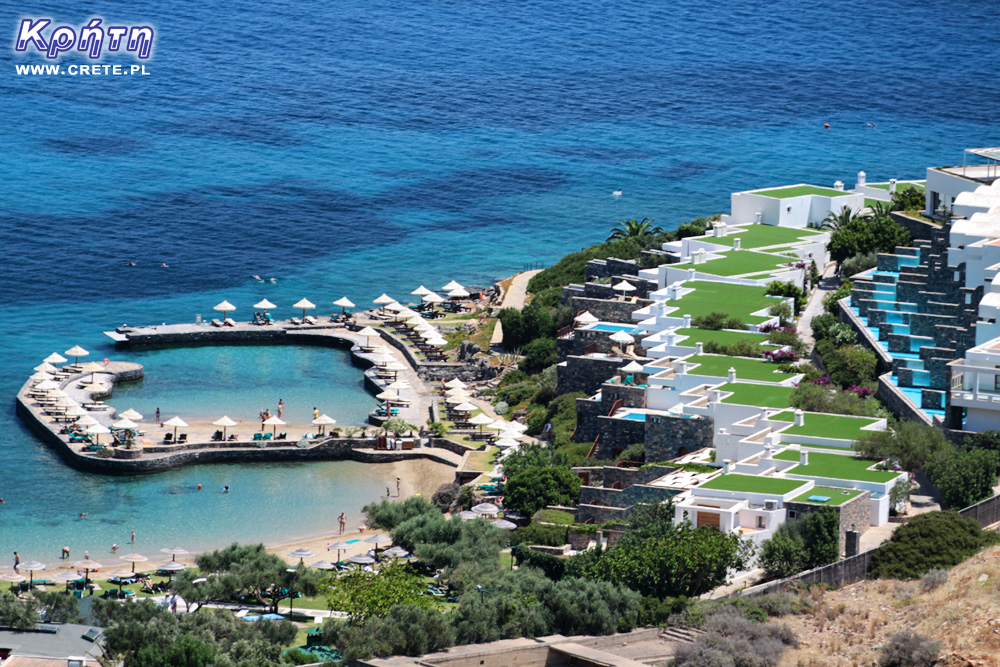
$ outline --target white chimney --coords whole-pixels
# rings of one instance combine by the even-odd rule
[[[766,445],[772,448],[779,446],[780,442],[780,433],[768,433],[765,437],[765,441]]]
[[[666,342],[668,346],[675,346],[676,335],[672,330],[666,336]]]
[[[671,300],[675,300],[679,298],[679,290],[678,283],[672,283],[668,289],[668,295]]]
[[[681,375],[686,374],[686,370],[687,364],[683,362],[679,362],[681,363],[678,363],[676,369],[675,369],[677,374]]]
[[[770,443],[764,445],[765,446],[763,458],[767,460],[772,459],[773,453],[772,447]]]
[[[762,222],[762,212],[758,211],[754,213],[756,218],[755,223],[757,224],[761,224]]]
[[[711,403],[716,403],[720,402],[721,393],[718,389],[709,390],[709,399]],[[722,429],[719,433],[723,433],[726,429]]]
[[[723,238],[726,234],[726,224],[720,221],[714,223],[713,228],[713,233],[714,237],[719,238]]]
[[[684,327],[686,328],[690,328],[691,326],[691,315],[689,314],[684,314],[683,317]]]
[[[728,369],[728,382],[732,383],[736,381],[736,370],[733,366]]]
[[[688,274],[688,280],[693,282],[696,278],[697,269],[691,268],[687,270]]]
[[[894,193],[895,193],[896,189],[897,180],[895,179],[890,179],[889,184],[889,191],[890,195]]]
[[[736,250],[740,250],[741,248],[741,238],[737,237],[733,239],[733,249]]]
[[[704,353],[704,346],[702,342],[698,342],[695,344],[696,352],[699,355]]]
[[[800,427],[804,425],[804,413],[801,409],[797,409],[794,413],[794,426]]]
[[[838,180],[834,182],[834,189],[840,191],[844,191],[844,184],[842,181]]]
[[[863,171],[859,171],[857,175],[857,186],[861,186],[866,184],[866,173]]]
[[[800,458],[799,463],[803,466],[807,466],[809,462],[809,455],[808,451],[804,450],[800,450]]]
[[[730,474],[732,461],[731,459],[724,459],[723,462],[724,465],[723,470],[723,474]],[[720,430],[720,434],[723,434],[724,429]]]

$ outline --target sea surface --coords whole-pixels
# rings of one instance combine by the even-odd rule
[[[996,2],[883,1],[724,3],[701,0],[596,2],[357,1],[80,3],[1,1],[0,31],[12,40],[20,16],[43,17],[78,27],[97,14],[110,23],[149,23],[157,30],[148,76],[16,76],[15,63],[41,63],[39,57],[0,49],[0,350],[0,452],[0,558],[17,548],[23,557],[52,560],[64,544],[98,553],[134,528],[148,546],[216,547],[232,539],[272,541],[329,530],[342,509],[354,514],[384,485],[375,468],[346,463],[191,468],[149,477],[111,478],[71,471],[15,418],[13,395],[43,356],[80,344],[97,360],[110,357],[147,363],[147,379],[112,399],[120,407],[250,418],[283,397],[291,414],[317,404],[344,424],[358,420],[373,402],[340,351],[290,348],[194,348],[144,352],[117,352],[101,332],[117,325],[190,321],[226,298],[248,319],[257,299],[270,298],[282,318],[296,313],[289,306],[305,296],[327,313],[342,295],[364,306],[383,291],[402,299],[420,283],[436,289],[452,279],[478,286],[601,240],[618,219],[649,216],[668,229],[694,216],[727,211],[730,192],[792,183],[853,184],[860,169],[872,180],[922,177],[928,165],[961,164],[963,148],[1000,145],[1000,89],[993,44],[1000,11]],[[111,54],[102,62],[132,65],[131,55]],[[72,54],[59,63],[86,63]],[[199,481],[212,493],[191,492]]]

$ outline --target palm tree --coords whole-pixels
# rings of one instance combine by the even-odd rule
[[[872,213],[870,217],[875,219],[888,217],[892,210],[892,205],[890,202],[876,201],[869,207]]]
[[[632,238],[636,238],[649,235],[654,235],[663,233],[662,228],[653,226],[654,220],[648,218],[644,218],[640,221],[635,218],[619,222],[616,227],[612,228],[608,241],[620,239]]]
[[[838,213],[830,212],[820,224],[819,229],[829,229],[835,231],[845,227],[854,222],[863,222],[869,220],[871,216],[860,211],[853,211],[845,205]]]

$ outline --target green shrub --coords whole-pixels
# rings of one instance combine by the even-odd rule
[[[367,505],[363,509],[369,526],[387,530],[391,530],[400,524],[414,517],[425,515],[440,515],[440,510],[421,496],[413,496],[401,503],[384,499]]]
[[[878,548],[872,556],[869,572],[870,576],[878,578],[893,578],[907,580],[917,579],[932,569],[949,569],[976,553],[986,546],[997,543],[1000,539],[1000,535],[983,529],[975,520],[963,518],[955,511],[935,511],[917,515],[896,530],[887,542]]]
[[[523,356],[518,365],[519,369],[527,373],[532,374],[540,372],[544,369],[556,363],[557,359],[555,338],[537,338],[525,346],[522,350]]]
[[[524,372],[517,369],[513,369],[505,374],[499,383],[499,387],[503,388],[513,384],[517,384],[523,382],[530,381],[529,376]]]
[[[849,277],[877,266],[877,254],[873,252],[855,255],[843,261],[841,269],[841,274]]]
[[[940,490],[943,507],[965,508],[993,496],[993,488],[997,482],[997,475],[1000,468],[1000,452],[984,449],[965,450],[949,447],[928,463],[926,470],[928,479]]]
[[[844,298],[849,297],[854,283],[850,281],[845,281],[835,291],[828,294],[823,298],[823,304],[826,312],[835,316],[839,317],[839,301]]]
[[[937,663],[941,648],[941,642],[923,636],[909,630],[894,635],[882,646],[878,663],[879,667],[932,667]]]
[[[693,318],[692,323],[695,327],[708,330],[720,330],[726,328],[725,324],[729,316],[726,312],[714,311],[706,315]]]
[[[623,259],[638,259],[643,249],[642,244],[634,238],[611,241],[595,245],[565,256],[554,265],[545,269],[536,275],[529,281],[528,288],[529,293],[536,293],[549,288],[584,282],[586,278],[585,271],[587,262],[593,259],[605,259],[612,257]]]
[[[547,468],[529,468],[508,479],[504,489],[506,506],[524,515],[530,515],[549,505],[570,505],[576,503],[582,480],[566,468],[545,467]]]
[[[811,327],[814,340],[817,342],[826,338],[829,330],[832,326],[838,323],[838,319],[835,315],[828,313],[824,313],[814,317],[811,321]]]
[[[840,391],[809,383],[803,383],[794,389],[790,396],[790,405],[808,412],[814,412],[873,417],[879,413],[881,405],[874,397],[864,398],[852,391]]]
[[[794,315],[799,315],[802,310],[806,305],[808,297],[806,291],[801,289],[793,283],[775,280],[768,283],[766,287],[766,295],[777,296],[790,297],[794,299]]]
[[[561,546],[567,543],[568,526],[533,523],[526,526],[520,527],[514,530],[511,535],[511,542],[516,544],[529,545]]]

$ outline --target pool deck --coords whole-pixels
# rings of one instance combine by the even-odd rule
[[[140,423],[150,444],[129,449],[113,448],[113,458],[103,458],[69,443],[69,435],[60,433],[62,424],[46,413],[44,407],[28,394],[33,383],[29,379],[17,394],[17,411],[27,424],[74,467],[109,474],[132,474],[153,472],[195,463],[351,459],[368,462],[385,462],[424,457],[456,468],[462,466],[465,450],[437,438],[432,444],[448,447],[416,447],[411,450],[376,450],[373,439],[325,438],[260,441],[244,440],[216,442],[210,439],[216,427],[202,425],[203,434],[196,432],[194,427],[180,429],[190,433],[188,442],[179,445],[162,443],[164,433],[174,431],[147,420]],[[165,345],[185,345],[205,343],[267,342],[348,347],[351,351],[352,362],[365,368],[365,386],[377,393],[383,391],[388,381],[377,376],[370,354],[364,351],[365,338],[343,327],[321,326],[306,328],[279,324],[267,326],[247,324],[224,328],[192,324],[182,324],[129,328],[120,344]],[[111,362],[105,371],[95,375],[104,386],[97,390],[80,386],[89,373],[78,373],[59,381],[60,387],[82,406],[112,395],[114,383],[139,380],[143,375],[142,365],[126,362]],[[387,346],[389,353],[408,368],[396,376],[409,383],[410,389],[399,390],[401,397],[409,400],[409,405],[400,409],[399,417],[412,423],[421,423],[433,400],[415,371],[410,356],[393,347]],[[87,412],[106,427],[115,420],[116,409],[107,407]],[[280,428],[293,434],[298,431],[315,430],[315,426],[290,424]],[[231,431],[242,435],[247,431],[244,425],[242,432],[237,426]],[[244,422],[257,430],[255,422]]]

